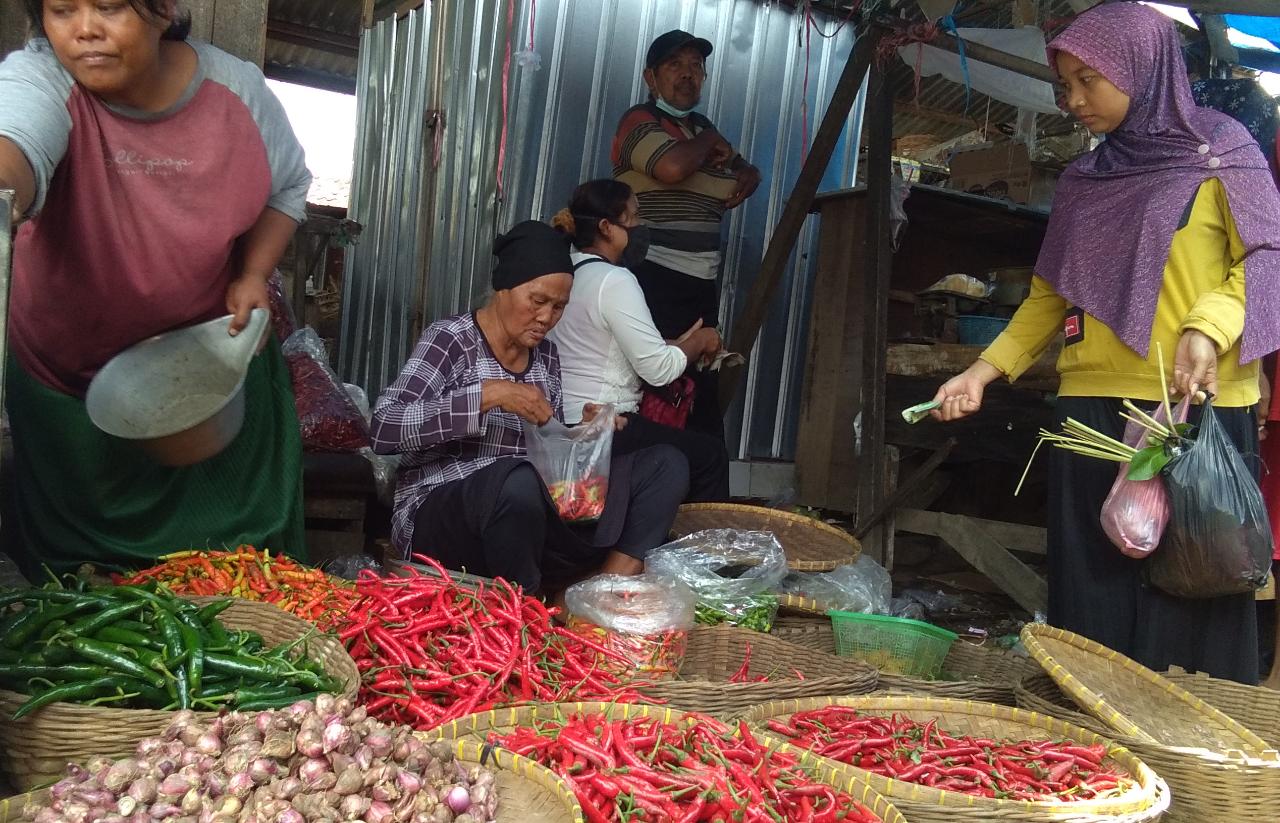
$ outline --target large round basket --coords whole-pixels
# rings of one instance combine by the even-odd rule
[[[1244,726],[1153,671],[1117,652],[1079,635],[1042,624],[1029,624],[1022,630],[1022,640],[1031,655],[1067,695],[1086,712],[1102,721],[1110,729],[1124,737],[1168,746],[1201,748],[1213,751],[1237,751],[1249,756],[1260,756],[1272,747]]]
[[[768,701],[834,694],[849,695],[870,693],[877,687],[877,672],[862,662],[797,645],[747,629],[723,625],[712,627],[697,626],[689,633],[688,650],[677,680],[640,689],[648,698],[681,710],[697,712],[732,720],[756,704]],[[748,646],[752,653],[747,678],[767,677],[769,681],[730,683],[730,678],[742,667]]]
[[[794,571],[817,572],[827,571],[856,561],[861,552],[861,544],[850,533],[816,519],[793,513],[764,507],[725,503],[692,503],[679,508],[671,533],[677,538],[708,529],[731,529],[772,532],[782,546],[790,569]]]
[[[1280,764],[1268,755],[1260,758],[1247,756],[1240,752],[1218,752],[1200,748],[1175,747],[1114,734],[1101,720],[1086,714],[1063,692],[1048,674],[1041,672],[1024,677],[1015,690],[1018,704],[1028,710],[1051,714],[1071,723],[1108,733],[1150,765],[1169,784],[1173,802],[1165,819],[1179,823],[1201,823],[1205,821],[1275,821],[1280,805]],[[1255,688],[1229,684],[1240,689]]]
[[[834,768],[865,776],[871,785],[898,805],[913,822],[951,823],[958,820],[992,820],[1037,823],[1069,821],[1073,823],[1135,823],[1158,820],[1169,806],[1169,790],[1155,773],[1134,754],[1099,735],[1048,716],[997,705],[968,701],[902,696],[875,696],[855,698],[822,698],[769,704],[754,708],[745,719],[762,730],[769,719],[783,720],[798,712],[834,706],[849,706],[866,715],[907,717],[924,722],[936,720],[939,728],[951,734],[963,734],[999,740],[1039,740],[1068,738],[1084,745],[1103,744],[1108,748],[1109,757],[1130,774],[1138,784],[1120,797],[1098,800],[1082,800],[1073,803],[1021,801],[980,797],[937,789],[876,775],[846,764],[830,761]]]
[[[1016,705],[1013,688],[1020,678],[1030,671],[1039,671],[1039,667],[1029,658],[989,644],[977,645],[961,638],[952,644],[942,667],[942,679],[929,680],[884,673],[880,674],[878,690],[1002,704],[1010,706]],[[790,643],[829,653],[835,653],[834,633],[829,619],[817,619],[779,618],[770,634]]]
[[[1175,669],[1164,674],[1168,680],[1239,722],[1267,742],[1271,747],[1280,749],[1280,691],[1260,686],[1249,686],[1230,681],[1210,677],[1204,674],[1191,674]]]
[[[561,720],[573,714],[603,714],[612,719],[654,717],[663,723],[680,724],[700,722],[700,714],[645,704],[562,703],[558,704],[542,704],[489,711],[458,719],[429,732],[420,733],[427,739],[452,739],[484,743],[491,733],[504,734],[523,726],[529,726],[540,720]],[[906,819],[889,800],[876,790],[860,775],[833,766],[830,762],[781,741],[761,736],[761,740],[769,749],[794,754],[799,760],[799,766],[815,780],[846,793],[875,813],[883,823],[906,823]]]
[[[119,757],[131,753],[139,740],[162,733],[172,719],[174,712],[84,706],[71,703],[53,703],[16,721],[10,719],[17,708],[27,701],[28,696],[0,689],[0,769],[15,789],[24,790],[58,779],[68,762],[83,762],[96,755]],[[270,646],[306,638],[300,647],[311,657],[319,660],[327,672],[345,684],[344,694],[354,698],[360,679],[354,662],[336,636],[318,634],[314,626],[269,604],[237,599],[219,617],[228,628],[257,631]],[[192,598],[196,603],[209,603],[223,598]],[[202,713],[201,717],[213,718],[217,713]]]
[[[528,759],[500,749],[488,749],[475,740],[456,740],[454,747],[455,758],[466,765],[481,765],[495,772],[495,786],[499,800],[496,816],[497,823],[584,823],[584,814],[571,788],[553,772]],[[24,807],[31,801],[47,802],[47,790],[0,799],[0,823],[15,823],[22,820]]]

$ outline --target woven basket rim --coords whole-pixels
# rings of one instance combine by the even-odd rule
[[[460,738],[453,740],[455,757],[462,761],[492,769],[508,771],[552,793],[563,805],[567,814],[577,823],[585,823],[585,814],[572,789],[563,778],[533,760],[510,751],[496,747],[488,747],[472,739]]]
[[[494,709],[464,717],[418,735],[426,739],[444,739],[465,740],[467,735],[520,725],[520,721],[536,721],[547,712],[560,716],[575,713],[588,714],[601,713],[612,719],[636,717],[657,717],[664,723],[694,722],[704,719],[715,719],[704,713],[687,711],[645,703],[627,703],[580,702],[576,703],[544,703]],[[861,775],[833,766],[832,762],[780,740],[758,734],[758,738],[768,749],[791,752],[797,756],[800,767],[821,782],[846,793],[875,813],[883,823],[907,823],[906,819],[894,805],[892,799],[881,792]],[[731,724],[718,721],[731,729]]]
[[[787,555],[788,566],[791,570],[815,572],[829,571],[841,565],[854,562],[862,552],[861,543],[855,536],[844,530],[819,520],[792,512],[749,504],[707,502],[703,503],[687,503],[680,506],[677,512],[677,522],[681,513],[723,512],[748,515],[762,518],[766,524],[770,521],[781,521],[812,529],[830,539],[838,541],[848,548],[848,552],[837,555],[832,551],[819,552],[819,557],[791,556],[807,554],[797,547],[789,546],[783,535],[777,535]],[[673,523],[673,532],[682,537],[694,532],[678,533]]]
[[[1046,671],[1031,672],[1014,686],[1015,699],[1025,710],[1057,717],[1067,723],[1074,724],[1092,722],[1099,727],[1091,730],[1141,754],[1147,751],[1161,752],[1171,756],[1191,758],[1206,765],[1234,768],[1245,767],[1252,769],[1280,769],[1280,752],[1268,749],[1260,758],[1237,750],[1226,752],[1199,747],[1173,746],[1139,737],[1126,736],[1108,728],[1102,720],[1082,711],[1079,706],[1065,707],[1042,695],[1031,684],[1042,682],[1050,684],[1062,694],[1061,688]],[[1063,697],[1071,698],[1063,692]]]
[[[1238,737],[1254,751],[1242,750],[1245,755],[1257,755],[1276,750],[1257,735],[1224,713],[1157,673],[1122,654],[1078,634],[1044,624],[1026,624],[1021,633],[1021,639],[1030,654],[1042,668],[1077,705],[1122,735],[1169,748],[1216,750],[1206,746],[1172,746],[1159,740],[1117,710],[1110,702],[1087,687],[1079,680],[1038,641],[1041,636],[1062,642],[1084,653],[1119,662],[1123,668],[1174,698],[1173,711],[1181,704],[1186,712],[1205,716]]]
[[[1168,807],[1168,793],[1161,799],[1160,778],[1136,754],[1099,734],[1047,715],[990,703],[946,698],[871,695],[864,697],[826,697],[766,704],[755,708],[746,717],[747,722],[758,727],[769,719],[831,706],[843,706],[893,714],[934,713],[967,714],[1040,729],[1086,745],[1101,743],[1107,747],[1108,756],[1126,768],[1138,786],[1119,798],[1077,801],[1069,804],[1049,801],[1020,801],[980,797],[932,788],[880,776],[838,761],[830,761],[839,767],[862,774],[891,799],[898,798],[906,802],[948,807],[994,810],[1021,810],[1027,812],[1106,816],[1163,811],[1154,807],[1163,802]],[[761,734],[780,739],[777,735],[762,729]]]

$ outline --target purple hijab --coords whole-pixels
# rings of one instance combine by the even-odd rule
[[[1051,217],[1036,271],[1064,297],[1107,325],[1134,351],[1147,357],[1159,294],[1173,238],[1189,202],[1203,181],[1216,177],[1224,183],[1235,225],[1246,249],[1246,318],[1241,350],[1242,365],[1280,348],[1280,197],[1262,153],[1243,125],[1227,116],[1194,104],[1174,22],[1157,11],[1133,2],[1106,3],[1083,14],[1049,45],[1051,63],[1062,50],[1099,72],[1132,99],[1126,120],[1095,150],[1077,159],[1064,173],[1056,190]]]

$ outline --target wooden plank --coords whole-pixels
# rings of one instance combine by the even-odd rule
[[[861,37],[850,54],[822,120],[815,134],[804,163],[768,244],[759,271],[729,338],[729,350],[751,353],[767,312],[774,299],[789,259],[821,182],[876,51],[883,29],[875,27]],[[726,409],[733,400],[743,369],[726,369],[721,378],[720,398],[722,409]]]
[[[264,62],[268,13],[268,0],[216,0],[211,43],[219,48],[242,59],[253,63],[261,68]]]
[[[1047,531],[1042,527],[1024,525],[967,516],[905,508],[899,508],[898,513],[899,529],[913,533],[943,536],[938,532],[947,523],[960,522],[981,530],[1000,546],[1009,550],[1043,555],[1047,554]]]
[[[852,422],[858,405],[861,382],[861,324],[862,292],[860,271],[865,220],[861,217],[865,200],[846,199],[823,204],[818,255],[810,317],[805,376],[802,391],[796,453],[796,479],[797,501],[803,505],[849,513],[856,510],[855,479],[855,435]]]
[[[894,376],[935,378],[941,381],[961,373],[971,365],[984,350],[984,346],[944,343],[928,345],[920,344],[896,343],[888,345],[886,357],[886,373]],[[1059,385],[1059,376],[1056,365],[1061,349],[1061,342],[1055,342],[1033,366],[1020,376],[1016,384],[1019,388],[1046,391],[1056,391]]]
[[[27,38],[28,21],[23,4],[14,0],[0,0],[0,57],[19,49],[23,46]]]
[[[943,446],[935,451],[904,481],[899,485],[896,480],[889,487],[892,491],[875,512],[869,515],[863,523],[862,518],[854,532],[855,537],[862,539],[868,531],[886,517],[892,515],[894,511],[909,496],[919,488],[923,487],[928,479],[939,466],[945,461],[957,444],[956,438],[949,438]],[[894,462],[896,466],[896,449],[894,449],[895,457]]]
[[[867,228],[864,243],[865,263],[862,300],[863,307],[861,397],[861,448],[857,462],[857,520],[859,524],[878,509],[885,496],[885,364],[888,314],[888,294],[891,280],[893,252],[891,240],[892,150],[893,90],[890,74],[873,68],[868,88]]]
[[[899,510],[897,524],[900,530],[936,536],[945,541],[976,569],[985,575],[1016,602],[1030,613],[1044,612],[1047,607],[1047,583],[1029,567],[1004,548],[986,525],[989,521],[937,512],[915,512],[908,510]]]

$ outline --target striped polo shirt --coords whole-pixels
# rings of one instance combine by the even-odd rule
[[[725,211],[725,202],[737,188],[736,174],[727,168],[713,168],[705,165],[685,180],[672,184],[664,184],[653,177],[653,169],[662,156],[681,141],[690,139],[713,124],[696,111],[682,122],[664,113],[652,103],[643,103],[630,108],[621,119],[612,144],[611,156],[614,178],[631,186],[638,200],[640,219],[651,228],[651,241],[647,260],[700,279],[714,279],[718,273],[721,255],[720,227]]]

